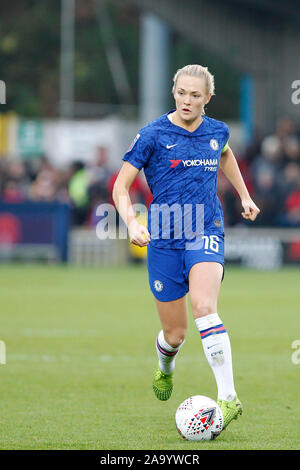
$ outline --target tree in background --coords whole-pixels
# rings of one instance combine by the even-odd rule
[[[27,118],[40,117],[57,118],[59,111],[60,20],[61,0],[1,0],[0,9],[0,79],[4,80],[7,86],[7,104],[1,106],[1,111],[15,110],[19,115]],[[75,101],[82,102],[115,105],[121,104],[112,79],[98,22],[93,0],[76,0],[75,25],[75,61],[74,68],[75,90]],[[180,35],[173,33],[170,57],[170,91],[172,76],[176,69],[188,63],[200,63],[209,67],[213,74],[217,75],[217,93],[219,97],[215,104],[213,100],[208,111],[220,119],[230,119],[238,117],[239,87],[239,75],[216,57],[213,57],[198,45],[192,44]],[[138,106],[139,92],[139,21],[141,12],[132,6],[107,1],[108,10],[114,30],[114,34],[124,62],[131,90],[131,102],[121,103]],[[174,103],[170,92],[170,106]]]

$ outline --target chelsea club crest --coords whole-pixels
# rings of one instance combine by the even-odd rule
[[[161,281],[157,280],[155,280],[154,283],[154,287],[157,292],[161,292],[163,289],[163,283]]]
[[[215,139],[211,139],[210,142],[210,146],[213,150],[217,151],[215,150],[218,150],[219,146],[218,141]]]

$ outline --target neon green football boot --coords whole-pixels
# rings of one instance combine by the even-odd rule
[[[162,401],[165,401],[169,399],[172,393],[173,387],[173,373],[167,374],[163,373],[158,367],[155,373],[153,381],[153,390],[157,398]]]
[[[241,403],[237,396],[236,396],[234,400],[232,401],[220,400],[220,399],[216,401],[221,409],[223,416],[224,419],[223,430],[228,426],[233,419],[237,419],[239,417],[238,416],[242,414],[243,408]]]

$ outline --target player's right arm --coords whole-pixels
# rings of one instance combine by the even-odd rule
[[[118,175],[113,188],[112,196],[117,209],[121,217],[127,226],[130,240],[134,244],[141,247],[148,245],[150,241],[150,235],[146,227],[142,225],[137,221],[129,194],[129,190],[132,184],[139,172],[137,168],[128,162],[125,161]]]

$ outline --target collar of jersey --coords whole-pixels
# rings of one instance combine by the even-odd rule
[[[203,131],[207,123],[206,118],[207,117],[203,115],[203,120],[202,122],[195,131],[191,132],[187,130],[180,126],[178,126],[172,123],[168,117],[168,115],[176,111],[176,109],[172,109],[171,111],[167,112],[164,116],[168,124],[168,126],[172,131],[182,135],[188,136],[192,136],[199,135],[203,134]]]

